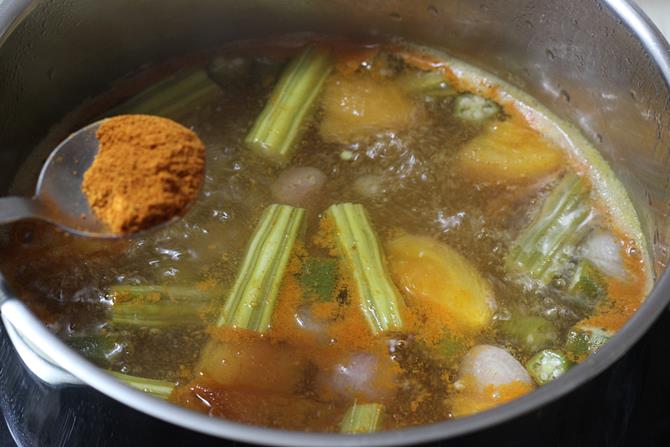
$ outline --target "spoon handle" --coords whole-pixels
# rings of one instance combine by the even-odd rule
[[[38,202],[30,198],[20,197],[4,197],[0,199],[0,224],[9,223],[30,218],[44,219],[44,213],[43,206]]]

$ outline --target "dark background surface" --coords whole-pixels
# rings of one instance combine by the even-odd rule
[[[433,445],[452,446],[494,446],[498,447],[547,446],[666,446],[670,445],[670,341],[670,312],[666,311],[642,340],[624,357],[604,373],[578,390],[548,406],[514,421],[477,434]],[[158,445],[181,446],[239,445],[188,432],[153,419],[118,404],[92,389],[83,387],[52,388],[41,383],[26,370],[16,355],[4,331],[0,325],[0,408],[5,419],[0,430],[0,446],[45,446],[149,446]]]

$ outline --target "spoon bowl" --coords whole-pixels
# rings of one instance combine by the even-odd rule
[[[88,201],[82,190],[83,175],[91,165],[99,150],[99,146],[96,134],[100,125],[104,119],[90,124],[71,134],[52,151],[41,170],[33,198],[17,197],[8,197],[0,198],[0,225],[24,219],[37,219],[51,223],[70,233],[86,237],[103,238],[119,238],[127,235],[112,232],[107,225],[100,221],[90,208]]]
[[[92,211],[82,190],[83,175],[90,166],[98,152],[98,142],[96,133],[102,121],[98,121],[88,125],[67,137],[52,151],[42,168],[36,187],[35,194],[31,200],[37,203],[45,213],[39,217],[50,222],[69,232],[90,237],[117,237],[96,216]]]

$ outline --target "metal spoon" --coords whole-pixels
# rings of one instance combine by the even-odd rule
[[[20,197],[8,197],[0,198],[0,225],[26,219],[37,219],[49,222],[70,233],[89,237],[106,238],[116,238],[122,235],[111,232],[109,228],[97,218],[90,208],[87,200],[81,189],[83,174],[91,165],[98,151],[97,129],[102,121],[97,121],[70,135],[53,150],[41,170],[34,196],[30,198]]]

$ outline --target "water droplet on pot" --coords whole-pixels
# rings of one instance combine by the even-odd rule
[[[569,103],[571,101],[571,97],[569,93],[565,90],[561,89],[560,94],[562,98],[563,99],[567,102]]]

